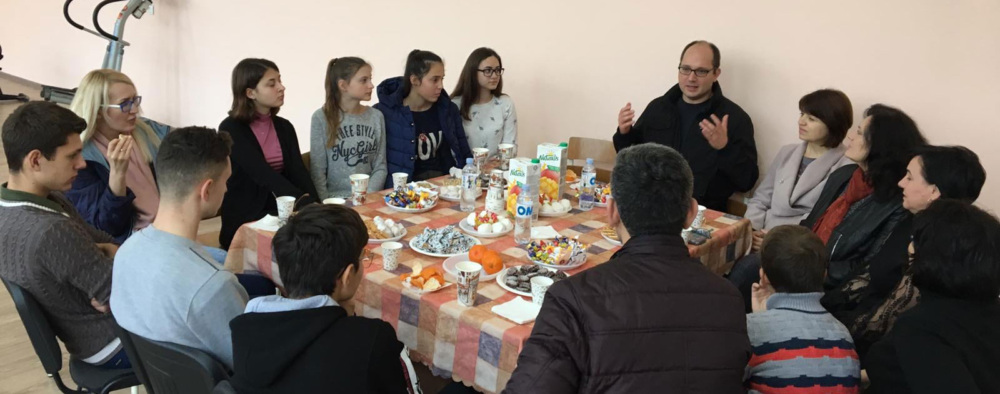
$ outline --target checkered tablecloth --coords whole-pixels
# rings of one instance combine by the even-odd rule
[[[408,214],[396,212],[385,205],[382,198],[386,192],[369,195],[367,204],[354,208],[365,218],[380,216],[401,222],[408,228],[398,270],[390,272],[382,270],[380,258],[366,270],[365,277],[355,297],[357,314],[390,322],[395,327],[399,340],[411,349],[411,357],[429,366],[435,375],[452,378],[484,392],[493,393],[502,391],[516,366],[516,360],[534,324],[519,325],[491,313],[491,307],[508,301],[517,296],[504,290],[494,281],[480,282],[475,307],[465,307],[458,304],[455,286],[423,295],[402,286],[399,275],[410,272],[413,264],[418,262],[425,266],[439,266],[445,259],[425,256],[410,249],[407,242],[428,227],[433,228],[456,224],[469,214],[460,211],[457,203],[442,201],[431,211],[420,214]],[[752,241],[751,226],[748,220],[714,211],[707,211],[704,228],[714,229],[711,240],[700,246],[688,245],[691,255],[698,258],[715,272],[721,274],[727,271],[735,260],[746,254]],[[568,272],[572,274],[606,262],[618,248],[602,237],[600,231],[606,224],[606,208],[596,208],[585,213],[575,209],[565,216],[557,218],[540,218],[538,225],[550,225],[563,235],[572,237],[579,236],[580,241],[591,244],[585,265]],[[235,272],[255,271],[271,278],[280,285],[277,266],[272,263],[270,243],[273,233],[244,225],[235,236],[227,256],[226,269]],[[499,238],[481,240],[485,246],[503,253],[507,266],[527,264],[526,252],[517,246],[510,234]],[[477,211],[484,207],[480,198]]]

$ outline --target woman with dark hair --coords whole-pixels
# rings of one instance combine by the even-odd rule
[[[902,206],[902,194],[896,183],[905,174],[907,164],[917,150],[927,143],[912,119],[900,110],[876,103],[865,111],[865,117],[855,132],[848,133],[845,156],[858,164],[843,167],[831,174],[811,213],[800,224],[810,228],[825,242],[831,255],[825,286],[827,290],[834,289],[848,279],[849,275],[877,254],[898,223],[908,214]]]
[[[853,278],[834,290],[827,293],[823,300],[824,306],[847,326],[852,333],[860,356],[864,358],[870,346],[888,331],[901,313],[915,305],[919,295],[908,272],[909,260],[908,246],[913,234],[913,215],[907,215],[896,227],[879,252],[864,265]],[[976,153],[959,146],[938,147],[929,146],[921,149],[908,164],[906,174],[898,183],[903,195],[902,206],[914,215],[926,209],[934,201],[945,198],[972,204],[978,197],[987,177]]]
[[[219,130],[230,132],[233,140],[231,159],[232,173],[221,209],[222,224],[220,234],[220,245],[227,250],[235,234],[241,225],[278,212],[275,196],[306,197],[299,201],[303,203],[315,202],[316,192],[309,174],[302,159],[295,130],[291,123],[277,114],[284,101],[285,87],[282,83],[278,67],[270,60],[247,58],[238,63],[232,73],[233,102],[229,115],[219,126]]]
[[[1000,225],[996,217],[964,201],[943,199],[935,202],[914,217],[911,271],[914,285],[922,295],[916,306],[902,314],[887,335],[873,346],[863,364],[871,381],[868,393],[995,393],[1000,392],[1000,374],[996,374],[1000,359],[1000,281]]]
[[[464,166],[465,160],[472,157],[457,106],[448,100],[439,100],[440,96],[448,97],[443,88],[444,64],[440,56],[428,51],[414,50],[408,55],[403,76],[386,79],[376,87],[380,102],[374,106],[385,116],[388,173],[406,172],[414,180],[423,180],[448,174],[451,168]],[[386,177],[385,188],[391,187],[391,177]]]
[[[452,100],[459,108],[470,147],[477,148],[488,148],[491,156],[497,156],[499,144],[516,144],[517,136],[517,117],[512,99],[507,95],[502,93],[503,83],[502,77],[504,70],[501,58],[493,49],[482,47],[473,51],[468,58],[455,88],[452,93]]]
[[[753,250],[758,250],[763,237],[769,229],[786,224],[797,224],[808,215],[824,187],[830,174],[841,167],[852,162],[845,157],[842,142],[853,121],[853,108],[849,99],[842,91],[831,89],[821,89],[803,96],[799,102],[798,137],[802,142],[786,145],[780,149],[763,180],[748,203],[745,217],[751,220],[754,230]]]

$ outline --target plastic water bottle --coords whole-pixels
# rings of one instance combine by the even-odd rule
[[[539,203],[540,199],[539,197],[540,189],[541,167],[540,159],[531,159],[531,163],[528,167],[526,177],[526,184],[531,187],[529,189],[534,203]],[[535,221],[539,220],[539,210],[532,210],[532,219]]]
[[[480,191],[477,182],[479,175],[478,167],[474,163],[472,158],[467,158],[465,166],[462,171],[462,186],[460,202],[460,209],[464,212],[471,212],[475,211],[475,202],[477,195]]]
[[[587,158],[586,163],[582,169],[580,194],[579,199],[579,209],[582,211],[588,211],[593,208],[595,200],[594,191],[596,184],[596,174],[593,158]]]
[[[534,201],[530,192],[532,186],[528,185],[524,185],[517,199],[515,222],[514,236],[516,244],[521,245],[525,245],[530,242]]]

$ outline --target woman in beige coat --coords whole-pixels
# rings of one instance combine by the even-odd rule
[[[841,143],[853,123],[853,113],[851,101],[843,92],[831,89],[823,89],[808,94],[800,99],[799,106],[801,114],[798,121],[800,142],[782,147],[771,164],[765,177],[748,203],[746,217],[751,220],[754,230],[754,250],[758,250],[764,235],[769,229],[786,224],[797,224],[810,213],[823,188],[830,173],[842,166],[852,162],[844,156],[844,148]]]

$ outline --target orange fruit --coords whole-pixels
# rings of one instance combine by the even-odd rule
[[[469,257],[472,262],[480,263],[485,253],[489,251],[487,247],[482,245],[475,245],[470,249],[469,253]]]
[[[435,276],[439,276],[441,275],[439,271],[434,267],[430,267],[423,269],[420,274],[420,278],[421,276],[425,282],[426,281],[430,279],[431,277]]]
[[[503,260],[499,253],[492,250],[488,250],[482,259],[481,264],[484,270],[487,274],[491,275],[500,271],[503,267]]]
[[[412,281],[410,282],[411,286],[421,289],[422,289],[425,282],[425,279],[422,277],[416,277],[410,280]]]

